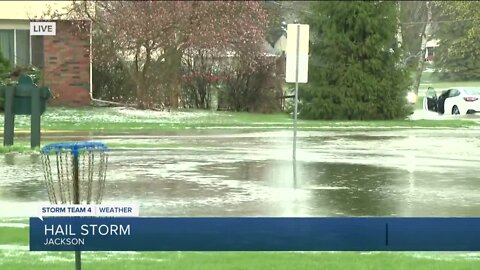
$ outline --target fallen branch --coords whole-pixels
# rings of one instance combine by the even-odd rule
[[[94,102],[101,103],[109,105],[113,105],[115,106],[129,108],[136,109],[136,108],[128,104],[124,103],[115,102],[111,101],[107,101],[103,100],[95,99],[92,98],[93,103]]]

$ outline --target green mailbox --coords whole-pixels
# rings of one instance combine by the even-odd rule
[[[51,93],[48,87],[39,87],[34,84],[32,78],[27,75],[22,75],[19,79],[17,84],[14,85],[0,86],[0,102],[1,100],[0,110],[4,110],[4,145],[13,145],[14,135],[14,123],[15,115],[31,115],[31,146],[32,148],[40,146],[40,117],[46,110],[48,100],[52,97]]]

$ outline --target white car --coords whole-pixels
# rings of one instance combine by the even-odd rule
[[[430,87],[427,91],[426,95],[424,99],[423,106],[424,110],[434,111],[441,114],[454,115],[462,115],[475,113],[480,111],[480,87],[453,87],[443,92],[438,97],[434,89]]]

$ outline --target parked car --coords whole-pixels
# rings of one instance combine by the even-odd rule
[[[424,110],[433,111],[442,114],[462,115],[475,113],[480,111],[480,87],[454,87],[444,91],[438,96],[436,92],[433,88],[429,87],[427,91],[423,102],[423,106]]]

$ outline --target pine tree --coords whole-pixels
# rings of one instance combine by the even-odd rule
[[[342,119],[355,120],[404,118],[408,112],[406,105],[406,93],[410,82],[408,74],[400,64],[400,49],[396,48],[396,36],[397,27],[395,2],[383,1],[327,1],[327,2],[312,2],[312,15],[306,18],[312,32],[317,38],[310,47],[309,74],[309,83],[302,87],[300,94],[300,117],[310,119]]]

